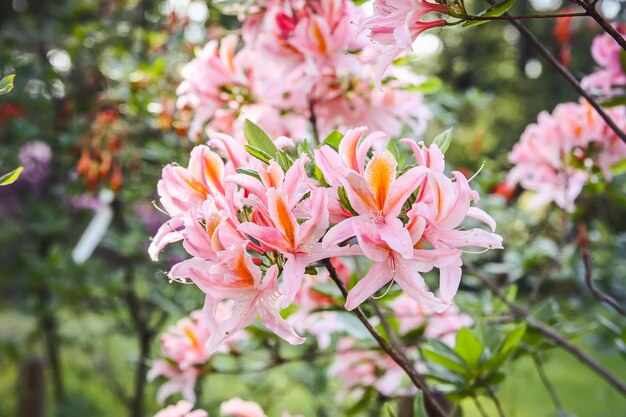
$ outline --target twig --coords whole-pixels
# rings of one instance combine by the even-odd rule
[[[537,15],[512,15],[490,16],[470,16],[464,17],[465,20],[470,21],[481,21],[504,20],[518,20],[541,19],[548,19],[570,17],[586,17],[590,15],[585,12],[576,12],[574,13],[551,14]]]
[[[368,331],[385,352],[400,366],[409,377],[414,385],[424,393],[425,402],[430,406],[441,416],[448,416],[448,414],[440,403],[435,399],[433,394],[430,390],[424,379],[411,362],[405,357],[403,353],[392,346],[374,329],[368,319],[359,307],[352,310]],[[328,271],[332,280],[338,287],[344,298],[347,298],[348,292],[342,281],[340,280],[334,267],[331,263],[329,259],[325,259],[324,264]]]
[[[485,410],[482,406],[477,397],[476,396],[472,396],[472,398],[474,402],[476,407],[480,413],[482,417],[489,417]]]
[[[586,12],[586,14],[595,20],[604,30],[610,36],[622,47],[622,49],[626,50],[626,40],[622,36],[596,9],[596,1],[591,2],[591,3],[585,0],[576,0],[576,3],[582,7]]]
[[[626,311],[616,300],[609,296],[605,294],[596,288],[593,283],[592,270],[592,266],[590,257],[588,251],[585,247],[581,247],[580,251],[583,262],[584,268],[584,275],[586,284],[592,294],[597,300],[610,306],[617,312],[623,316],[626,316]]]
[[[531,356],[538,374],[543,384],[548,392],[553,403],[558,412],[559,411],[563,410],[562,404],[554,387],[551,382],[548,378],[546,374],[540,359],[537,353],[533,352]]]
[[[573,86],[575,90],[579,92],[581,96],[585,98],[589,103],[622,141],[626,143],[626,135],[616,124],[600,105],[581,85],[574,75],[563,65],[559,61],[541,42],[541,41],[520,22],[517,20],[508,20],[508,22],[516,27],[529,41],[546,60]],[[487,0],[491,4],[495,4],[494,0]],[[512,16],[507,11],[504,16]]]
[[[487,391],[488,395],[496,407],[499,417],[506,417],[504,411],[500,402],[495,394],[491,389],[487,389]]]
[[[504,302],[512,313],[519,319],[523,319],[532,328],[573,355],[603,378],[622,394],[626,395],[626,384],[608,371],[601,364],[568,341],[553,329],[544,325],[533,317],[530,313],[509,300],[506,296],[494,282],[481,273],[471,262],[465,260],[465,264],[468,270],[499,299]]]

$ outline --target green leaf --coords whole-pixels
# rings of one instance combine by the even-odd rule
[[[251,145],[244,145],[245,148],[248,153],[254,157],[268,164],[272,158],[270,155],[258,148],[250,146]]]
[[[322,145],[328,145],[335,149],[336,150],[338,150],[340,143],[344,136],[343,134],[337,131],[333,131],[323,140]]]
[[[445,154],[449,147],[451,143],[453,135],[453,129],[449,128],[435,137],[433,143],[438,146],[442,153]]]
[[[276,153],[276,160],[283,170],[285,172],[292,166],[293,162],[291,159],[284,150],[281,149],[281,150]]]
[[[0,186],[5,186],[13,183],[18,179],[20,175],[23,170],[23,167],[18,167],[18,168],[8,173],[1,176],[0,179]]]
[[[464,327],[457,333],[457,337],[455,351],[471,368],[477,368],[483,352],[484,348],[482,344],[470,329]]]
[[[518,346],[524,335],[526,330],[526,325],[525,323],[520,326],[509,333],[506,337],[501,348],[499,350],[503,353],[507,353],[513,350]]]
[[[346,189],[342,186],[341,185],[338,189],[339,203],[340,201],[341,206],[355,216],[359,215],[358,214],[353,208],[347,196]]]
[[[423,358],[433,363],[440,365],[445,368],[453,372],[458,373],[462,375],[467,375],[468,373],[467,369],[462,365],[460,358],[455,355],[451,355],[441,351],[436,351],[431,347],[423,347],[420,351]]]
[[[392,404],[390,402],[386,402],[388,403],[385,403],[383,411],[383,416],[388,417],[397,417],[397,414],[393,408]]]
[[[618,95],[620,96],[615,96],[601,102],[601,106],[608,108],[620,106],[626,104],[626,96],[624,95]]]
[[[14,86],[13,82],[15,77],[15,74],[11,74],[4,77],[0,80],[0,95],[8,93],[12,90]]]
[[[396,161],[399,161],[400,157],[399,151],[395,140],[390,140],[388,144],[386,149],[391,153]]]
[[[270,156],[270,159],[274,158],[278,152],[278,150],[271,139],[260,127],[249,120],[245,119],[243,129],[244,135],[250,147],[255,148],[260,151],[261,151]]]
[[[425,407],[425,403],[423,393],[422,391],[418,391],[415,396],[414,405],[414,415],[417,417],[428,417],[428,414]]]
[[[238,168],[237,167],[236,172],[241,174],[248,175],[255,178],[259,180],[261,180],[260,175],[256,171],[248,169],[242,168]]]
[[[507,12],[516,2],[516,0],[502,0],[502,1],[480,12],[477,16],[483,17],[495,17],[500,16]],[[480,25],[484,23],[488,22],[488,20],[478,20],[476,21],[467,21],[462,24],[463,27],[468,27]]]
[[[431,76],[422,83],[418,85],[410,86],[405,88],[405,90],[414,92],[418,92],[424,94],[432,94],[440,90],[443,86],[443,82],[440,78],[435,76]]]
[[[626,159],[625,159],[610,167],[611,171],[615,176],[620,175],[626,172]]]

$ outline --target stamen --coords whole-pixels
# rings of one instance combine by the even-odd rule
[[[389,285],[385,291],[381,296],[375,297],[377,296],[372,296],[373,299],[378,300],[386,296],[389,292],[393,285],[395,281],[396,280],[392,279]]]

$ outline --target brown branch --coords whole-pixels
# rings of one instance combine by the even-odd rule
[[[409,377],[414,385],[423,392],[426,403],[436,412],[438,416],[447,416],[449,415],[444,408],[435,398],[422,376],[404,354],[388,343],[373,327],[361,309],[358,306],[353,312],[380,346],[404,371]],[[329,259],[325,259],[324,264],[328,271],[332,280],[338,287],[344,298],[347,298],[348,292],[342,281],[340,280],[334,267],[331,263]]]
[[[494,282],[479,271],[471,262],[465,261],[466,268],[500,300],[505,303],[513,315],[519,319],[523,320],[532,328],[577,358],[582,363],[594,371],[608,382],[617,390],[626,396],[626,384],[619,379],[607,370],[598,362],[594,359],[572,344],[565,338],[551,328],[546,326],[533,317],[530,313],[509,300],[506,296]]]
[[[580,251],[583,262],[584,268],[584,274],[585,282],[590,291],[595,298],[601,302],[606,304],[613,308],[617,312],[623,316],[626,316],[626,311],[616,300],[609,296],[605,294],[596,288],[593,283],[592,268],[591,260],[588,252],[586,248],[582,247],[581,246]]]
[[[576,12],[574,13],[548,14],[540,15],[512,15],[490,16],[468,16],[463,19],[470,21],[482,21],[505,20],[518,20],[541,19],[549,19],[569,17],[586,17],[590,15],[585,12]]]
[[[607,34],[613,38],[622,48],[622,49],[626,50],[626,40],[622,36],[596,9],[596,1],[590,2],[583,0],[576,0],[576,3],[581,6],[585,10],[587,15],[594,19],[604,30]]]
[[[626,143],[626,135],[616,124],[597,101],[584,89],[574,75],[563,65],[559,61],[541,42],[541,41],[520,22],[516,20],[508,20],[508,22],[517,28],[528,40],[533,46],[574,88],[577,91],[584,97],[621,140]],[[494,4],[495,0],[487,0],[490,4]],[[506,16],[512,16],[507,11]]]

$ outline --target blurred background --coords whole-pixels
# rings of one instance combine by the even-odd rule
[[[16,73],[14,90],[0,97],[0,173],[24,166],[20,180],[0,189],[0,416],[15,416],[21,402],[31,401],[23,388],[24,380],[42,389],[47,416],[149,416],[160,408],[155,399],[158,386],[145,380],[150,361],[158,355],[159,335],[171,324],[202,305],[203,295],[191,287],[168,285],[165,273],[177,259],[174,251],[159,264],[151,262],[147,254],[149,239],[165,219],[152,205],[162,166],[174,160],[184,165],[194,144],[187,138],[188,116],[175,108],[180,69],[204,43],[240,26],[231,2],[135,0],[13,0],[0,3],[0,75]],[[564,214],[554,209],[534,214],[511,200],[512,192],[499,187],[508,171],[507,155],[527,124],[534,122],[538,113],[578,97],[571,87],[540,59],[517,30],[503,21],[464,30],[445,28],[430,31],[418,39],[410,65],[418,73],[431,77],[422,88],[434,116],[428,130],[428,140],[447,127],[455,127],[455,143],[447,155],[448,164],[474,172],[487,160],[478,182],[485,206],[494,213],[508,250],[489,259],[485,267],[516,282],[520,297],[526,297],[548,267],[551,273],[542,291],[542,303],[536,307],[546,322],[559,323],[577,342],[611,370],[625,378],[624,335],[618,319],[592,301],[585,290],[572,236],[563,234]],[[258,400],[272,417],[285,408],[307,416],[376,415],[376,397],[365,407],[350,410],[335,400],[336,386],[315,363],[293,363],[262,373],[239,375],[209,375],[200,389],[207,410],[236,395]],[[587,206],[596,277],[617,299],[626,300],[626,202],[623,179],[618,178]],[[568,354],[546,347],[546,368],[567,410],[578,416],[626,416],[626,401]],[[526,25],[578,76],[590,73],[595,65],[588,49],[599,29],[587,19],[533,20]],[[512,363],[499,395],[511,417],[556,415],[528,356]],[[470,277],[459,305],[474,316],[487,315],[489,301],[477,289]],[[512,10],[518,14],[548,13],[563,9],[568,4],[559,0],[521,1]],[[602,10],[615,20],[625,17],[621,1],[603,0]],[[478,415],[470,402],[463,407],[466,416]]]

